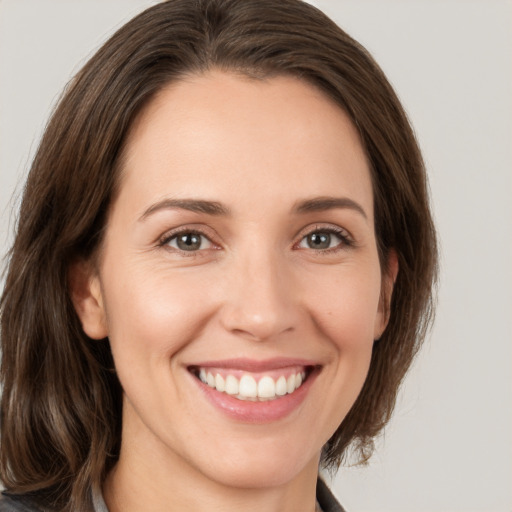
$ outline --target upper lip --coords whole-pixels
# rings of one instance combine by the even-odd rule
[[[319,362],[315,361],[297,358],[287,358],[279,357],[265,360],[257,360],[245,358],[240,358],[217,360],[212,360],[199,362],[188,365],[189,368],[219,368],[239,370],[250,372],[261,372],[280,369],[295,366],[301,366],[306,367],[315,366],[319,366]]]

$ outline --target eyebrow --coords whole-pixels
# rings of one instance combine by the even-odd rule
[[[168,209],[182,209],[198,213],[202,213],[215,216],[226,216],[231,214],[230,210],[224,205],[218,202],[198,199],[176,199],[166,198],[152,205],[146,209],[139,219],[139,221],[143,221],[149,216],[158,211]],[[364,209],[356,202],[351,199],[344,197],[326,197],[322,196],[309,199],[296,203],[292,209],[292,213],[299,213],[320,212],[335,209],[350,209],[359,213],[366,219],[368,218]]]
[[[176,199],[166,198],[152,205],[147,209],[144,212],[139,219],[139,221],[143,221],[149,216],[160,210],[171,209],[182,209],[198,213],[202,213],[210,215],[221,216],[221,215],[226,216],[230,214],[230,210],[225,206],[218,202],[205,200],[193,199]]]
[[[355,211],[362,215],[365,219],[369,219],[363,207],[358,203],[351,199],[344,197],[326,197],[322,196],[313,198],[296,203],[293,209],[294,212],[299,213],[320,212],[338,208],[341,209],[350,209]]]

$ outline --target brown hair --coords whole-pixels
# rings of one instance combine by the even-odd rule
[[[91,509],[91,489],[98,488],[119,454],[122,392],[115,374],[108,342],[91,340],[84,333],[69,297],[67,275],[70,264],[78,258],[89,259],[98,249],[118,178],[117,167],[127,133],[137,114],[163,86],[187,73],[199,73],[215,68],[261,77],[287,74],[314,84],[348,113],[359,133],[370,162],[374,192],[376,233],[381,261],[384,267],[391,247],[398,255],[399,271],[389,309],[390,319],[386,331],[375,344],[369,373],[360,396],[323,451],[323,464],[335,468],[352,446],[364,461],[372,452],[374,438],[390,418],[398,387],[423,339],[432,315],[432,289],[436,274],[436,237],[429,209],[425,170],[415,137],[397,97],[382,72],[365,50],[312,5],[296,0],[170,0],[147,9],[119,30],[89,61],[70,84],[46,128],[27,181],[1,303],[2,386],[0,476],[10,493],[29,493],[37,503],[58,510],[86,511]]]

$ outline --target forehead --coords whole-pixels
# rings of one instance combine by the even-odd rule
[[[344,111],[315,87],[296,78],[287,76],[258,79],[213,70],[205,74],[188,76],[167,86],[146,106],[133,125],[126,143],[122,169],[121,191],[126,187],[137,189],[137,196],[158,194],[216,196],[229,193],[232,198],[260,190],[263,182],[266,198],[284,201],[286,197],[310,195],[350,194],[360,201],[371,192],[371,181],[368,163],[356,129]]]

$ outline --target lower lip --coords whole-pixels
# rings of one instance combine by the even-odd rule
[[[310,389],[318,373],[317,371],[313,371],[299,388],[292,393],[273,400],[263,401],[247,401],[237,399],[225,393],[216,390],[205,384],[196,377],[192,376],[201,390],[210,402],[228,416],[241,422],[250,423],[267,423],[277,421],[284,418],[289,415],[301,405]]]

